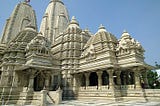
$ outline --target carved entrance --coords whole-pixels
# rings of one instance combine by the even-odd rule
[[[34,78],[34,91],[39,91],[43,90],[45,84],[45,80],[44,76],[40,73]]]
[[[98,86],[98,77],[96,72],[92,72],[90,75],[89,79],[90,81],[90,86]]]

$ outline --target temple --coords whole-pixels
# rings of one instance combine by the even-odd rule
[[[93,99],[91,98],[118,100],[124,99],[131,100],[139,98],[141,100],[145,100],[153,97],[153,95],[159,98],[160,96],[160,91],[154,92],[150,89],[148,89],[147,71],[153,68],[144,62],[144,53],[145,51],[141,44],[136,40],[126,31],[122,32],[121,38],[119,40],[102,25],[100,25],[96,33],[92,34],[89,30],[83,30],[74,16],[70,19],[67,9],[61,0],[50,0],[50,1],[42,19],[39,32],[38,30],[35,11],[33,9],[27,2],[22,2],[17,5],[10,16],[6,21],[2,34],[0,44],[0,73],[1,77],[0,84],[0,100],[1,104],[37,105],[46,106],[50,104],[59,104],[62,100],[73,99]]]

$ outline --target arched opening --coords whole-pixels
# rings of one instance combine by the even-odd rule
[[[109,76],[107,72],[105,71],[103,71],[102,78],[102,85],[109,85]]]
[[[39,91],[43,90],[45,82],[45,78],[40,74],[38,74],[34,79],[34,91]]]
[[[129,84],[131,84],[131,85],[135,83],[134,76],[134,72],[129,72],[128,77],[129,77],[128,81],[129,79]]]
[[[86,78],[84,74],[83,73],[81,79],[82,83],[81,81],[81,86],[86,86]]]
[[[125,71],[122,71],[120,75],[121,80],[121,84],[124,85],[126,85],[126,75]]]
[[[58,75],[54,75],[53,78],[53,90],[57,90],[59,86]]]
[[[90,75],[89,79],[90,83],[90,86],[97,86],[98,84],[98,77],[96,72],[92,72]]]

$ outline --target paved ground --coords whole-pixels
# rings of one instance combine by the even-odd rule
[[[80,100],[73,100],[69,101],[64,101],[60,104],[56,106],[160,106],[160,102],[142,102],[132,101],[118,102],[109,101],[101,100],[82,100],[84,101]]]

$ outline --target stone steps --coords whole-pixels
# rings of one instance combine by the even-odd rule
[[[4,101],[3,102],[8,105],[11,104],[17,104],[22,105],[23,104],[28,105],[32,104],[35,105],[36,103],[36,105],[40,103],[41,99],[41,95],[36,93],[26,93],[22,92],[20,93],[9,95],[7,93],[3,94],[3,99]],[[0,99],[0,104],[2,104],[2,102]]]

